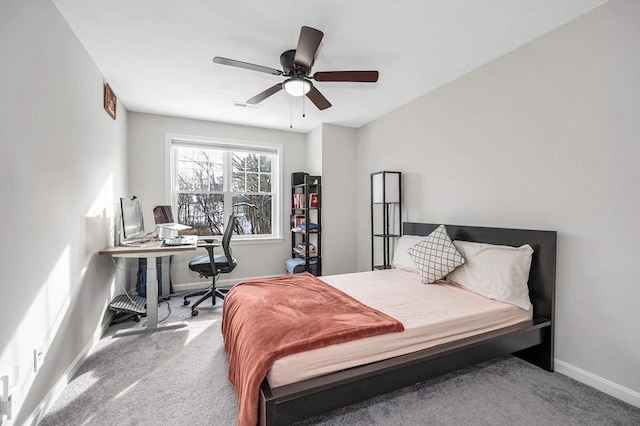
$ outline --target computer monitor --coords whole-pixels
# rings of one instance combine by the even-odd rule
[[[143,215],[140,200],[134,196],[132,199],[120,198],[122,218],[122,230],[124,239],[129,239],[144,234],[144,230]]]

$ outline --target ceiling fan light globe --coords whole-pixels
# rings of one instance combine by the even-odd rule
[[[286,80],[283,84],[283,86],[286,92],[293,96],[299,97],[305,95],[311,90],[312,86],[311,82],[305,79],[299,78],[291,78]]]

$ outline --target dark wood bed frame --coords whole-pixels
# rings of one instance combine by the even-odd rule
[[[534,250],[528,285],[533,309],[533,319],[527,322],[401,356],[352,368],[272,389],[266,378],[261,385],[259,399],[259,421],[261,425],[288,425],[323,413],[427,380],[458,369],[500,356],[512,354],[546,370],[553,371],[554,347],[554,305],[557,233],[553,231],[542,231],[446,225],[450,239],[514,246],[529,244]],[[403,235],[428,235],[440,225],[405,222],[403,226]]]

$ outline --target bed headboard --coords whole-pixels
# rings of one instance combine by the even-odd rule
[[[555,281],[556,269],[556,251],[557,231],[546,231],[511,229],[450,225],[445,225],[448,235],[453,240],[459,240],[513,246],[520,246],[527,243],[534,249],[528,283],[530,299],[534,309],[534,317],[543,317],[553,321],[554,311]],[[428,235],[441,224],[403,222],[403,235]]]

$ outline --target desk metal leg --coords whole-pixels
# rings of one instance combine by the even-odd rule
[[[135,328],[117,331],[113,337],[119,337],[129,335],[166,330],[181,328],[187,326],[189,322],[182,321],[164,324],[158,324],[158,284],[157,273],[156,256],[149,256],[147,259],[146,285],[147,323],[146,327],[140,328]]]

